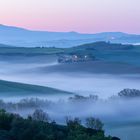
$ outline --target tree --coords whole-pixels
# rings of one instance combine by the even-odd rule
[[[42,110],[40,109],[36,109],[34,113],[33,113],[31,117],[33,120],[40,121],[49,122],[49,115]]]
[[[77,117],[73,119],[70,117],[66,117],[66,124],[69,125],[81,125],[81,120]]]
[[[102,130],[103,128],[103,123],[98,119],[91,117],[90,117],[86,119],[86,124],[87,128],[95,129],[98,130]]]

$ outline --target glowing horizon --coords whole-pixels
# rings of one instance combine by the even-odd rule
[[[86,33],[109,32],[122,32],[140,34],[140,15],[139,17],[140,10],[139,6],[140,2],[139,0],[116,0],[118,1],[110,0],[23,0],[0,0],[0,24],[21,27],[33,30],[57,31],[61,31],[65,32],[70,31],[74,31],[82,33]]]

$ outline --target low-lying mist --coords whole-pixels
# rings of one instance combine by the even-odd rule
[[[21,96],[17,92],[14,96],[9,94],[8,98],[4,95],[0,97],[4,101],[0,101],[0,106],[11,112],[18,113],[25,117],[33,113],[35,109],[40,108],[47,112],[51,118],[55,120],[59,123],[64,123],[66,116],[78,117],[83,120],[87,117],[92,116],[101,119],[105,125],[104,128],[108,134],[120,137],[123,140],[132,140],[135,136],[135,140],[139,140],[140,135],[138,132],[140,128],[140,113],[138,110],[140,106],[140,99],[120,99],[109,98],[114,95],[126,88],[136,89],[140,89],[140,74],[136,73],[126,74],[119,72],[119,74],[107,73],[97,73],[86,71],[81,71],[72,67],[72,71],[65,69],[57,71],[57,66],[62,65],[57,63],[56,56],[47,56],[39,57],[41,56],[31,57],[21,57],[17,57],[10,59],[12,57],[3,58],[3,56],[0,60],[0,80],[30,84],[37,85],[54,88],[66,91],[72,92],[79,95],[85,96],[94,95],[98,95],[99,99],[97,100],[90,99],[86,100],[72,100],[65,96],[58,96],[60,95],[50,96],[46,95],[42,96],[38,95],[34,96],[31,95]],[[114,67],[110,65],[109,69],[114,70]],[[92,64],[93,65],[89,66],[93,68],[97,66]],[[54,67],[52,66],[56,66],[54,70],[50,72]],[[132,136],[131,134],[135,134]]]
[[[57,66],[58,65],[57,60],[53,58],[49,58],[45,61],[34,61],[35,62],[30,61],[34,58],[29,58],[29,60],[28,61],[26,57],[26,61],[15,61],[17,60],[11,61],[1,61],[0,63],[1,67],[0,72],[0,78],[3,80],[18,82],[23,83],[39,85],[43,86],[47,86],[63,90],[72,92],[83,95],[95,94],[101,97],[102,98],[107,98],[112,95],[119,92],[121,90],[125,88],[131,88],[140,89],[139,85],[140,81],[140,74],[128,74],[126,75],[122,74],[118,74],[118,75],[102,73],[98,74],[97,73],[81,72],[76,70],[76,72],[56,72],[58,71],[52,72],[47,72],[40,70],[40,67],[45,67],[46,69],[53,66],[53,65]],[[109,67],[108,69],[112,69],[113,71],[113,67]],[[94,65],[90,67],[97,67],[95,66]],[[38,58],[39,59],[35,58],[38,60],[40,59]]]
[[[121,132],[121,131],[125,131],[129,134],[130,133],[128,128],[133,127],[138,127],[140,123],[140,111],[139,113],[138,109],[140,106],[140,98],[128,99],[118,98],[111,98],[104,100],[99,98],[98,100],[97,96],[84,97],[80,97],[79,95],[79,98],[73,97],[66,100],[51,101],[46,99],[46,100],[34,98],[29,99],[23,99],[20,101],[16,103],[8,102],[6,103],[2,101],[0,101],[0,108],[3,108],[10,112],[15,113],[17,113],[25,117],[26,117],[31,114],[37,109],[41,109],[47,113],[50,117],[51,119],[56,121],[57,123],[64,124],[66,116],[69,116],[73,118],[77,117],[83,120],[83,124],[85,119],[86,118],[90,116],[97,118],[99,118],[104,124],[104,129],[106,130],[107,134],[116,135],[117,133],[117,136],[123,138],[122,140],[131,140],[131,137],[128,138],[127,136],[122,133]],[[137,131],[131,131],[132,134],[137,133]]]
[[[91,96],[87,97],[79,96],[79,98],[75,97],[71,98],[69,98],[66,100],[63,99],[55,101],[45,99],[41,98],[26,98],[16,102],[9,101],[9,102],[0,101],[0,105],[1,109],[2,107],[9,111],[16,112],[25,116],[31,113],[30,112],[30,111],[34,111],[36,108],[40,108],[44,110],[54,119],[60,123],[62,121],[63,123],[63,117],[68,116],[84,118],[90,116],[94,116],[100,118],[106,122],[116,122],[139,121],[140,114],[137,110],[140,106],[140,98],[129,99],[115,98],[111,98],[113,97],[104,100],[99,98],[100,99]],[[22,112],[26,111],[27,110],[25,114]],[[30,110],[29,112],[27,111]]]

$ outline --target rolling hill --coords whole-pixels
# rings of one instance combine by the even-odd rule
[[[8,81],[0,80],[0,97],[7,96],[15,96],[13,95],[20,96],[29,96],[44,95],[44,96],[47,95],[45,96],[50,95],[67,95],[74,94],[66,91],[64,91],[53,88],[41,86],[35,85],[25,84],[21,83],[13,82]]]
[[[0,41],[2,44],[6,44],[14,46],[27,47],[50,47],[54,46],[57,47],[61,47],[65,48],[79,45],[87,43],[90,43],[98,41],[110,41],[116,43],[140,43],[140,35],[136,35],[123,33],[119,32],[108,32],[93,34],[83,34],[75,32],[57,32],[39,31],[34,31],[21,28],[17,27],[8,26],[2,25],[0,25]]]

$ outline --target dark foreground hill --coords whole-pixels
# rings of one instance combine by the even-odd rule
[[[41,114],[38,112],[32,116],[28,117],[28,119],[24,119],[21,117],[17,115],[7,113],[3,110],[0,110],[0,140],[121,140],[117,138],[109,136],[110,137],[106,137],[103,130],[99,130],[90,128],[87,128],[81,125],[78,119],[72,120],[74,121],[70,120],[67,122],[67,126],[61,125],[59,125],[54,122],[42,121],[42,119],[37,119],[43,116],[47,115],[43,113]]]

